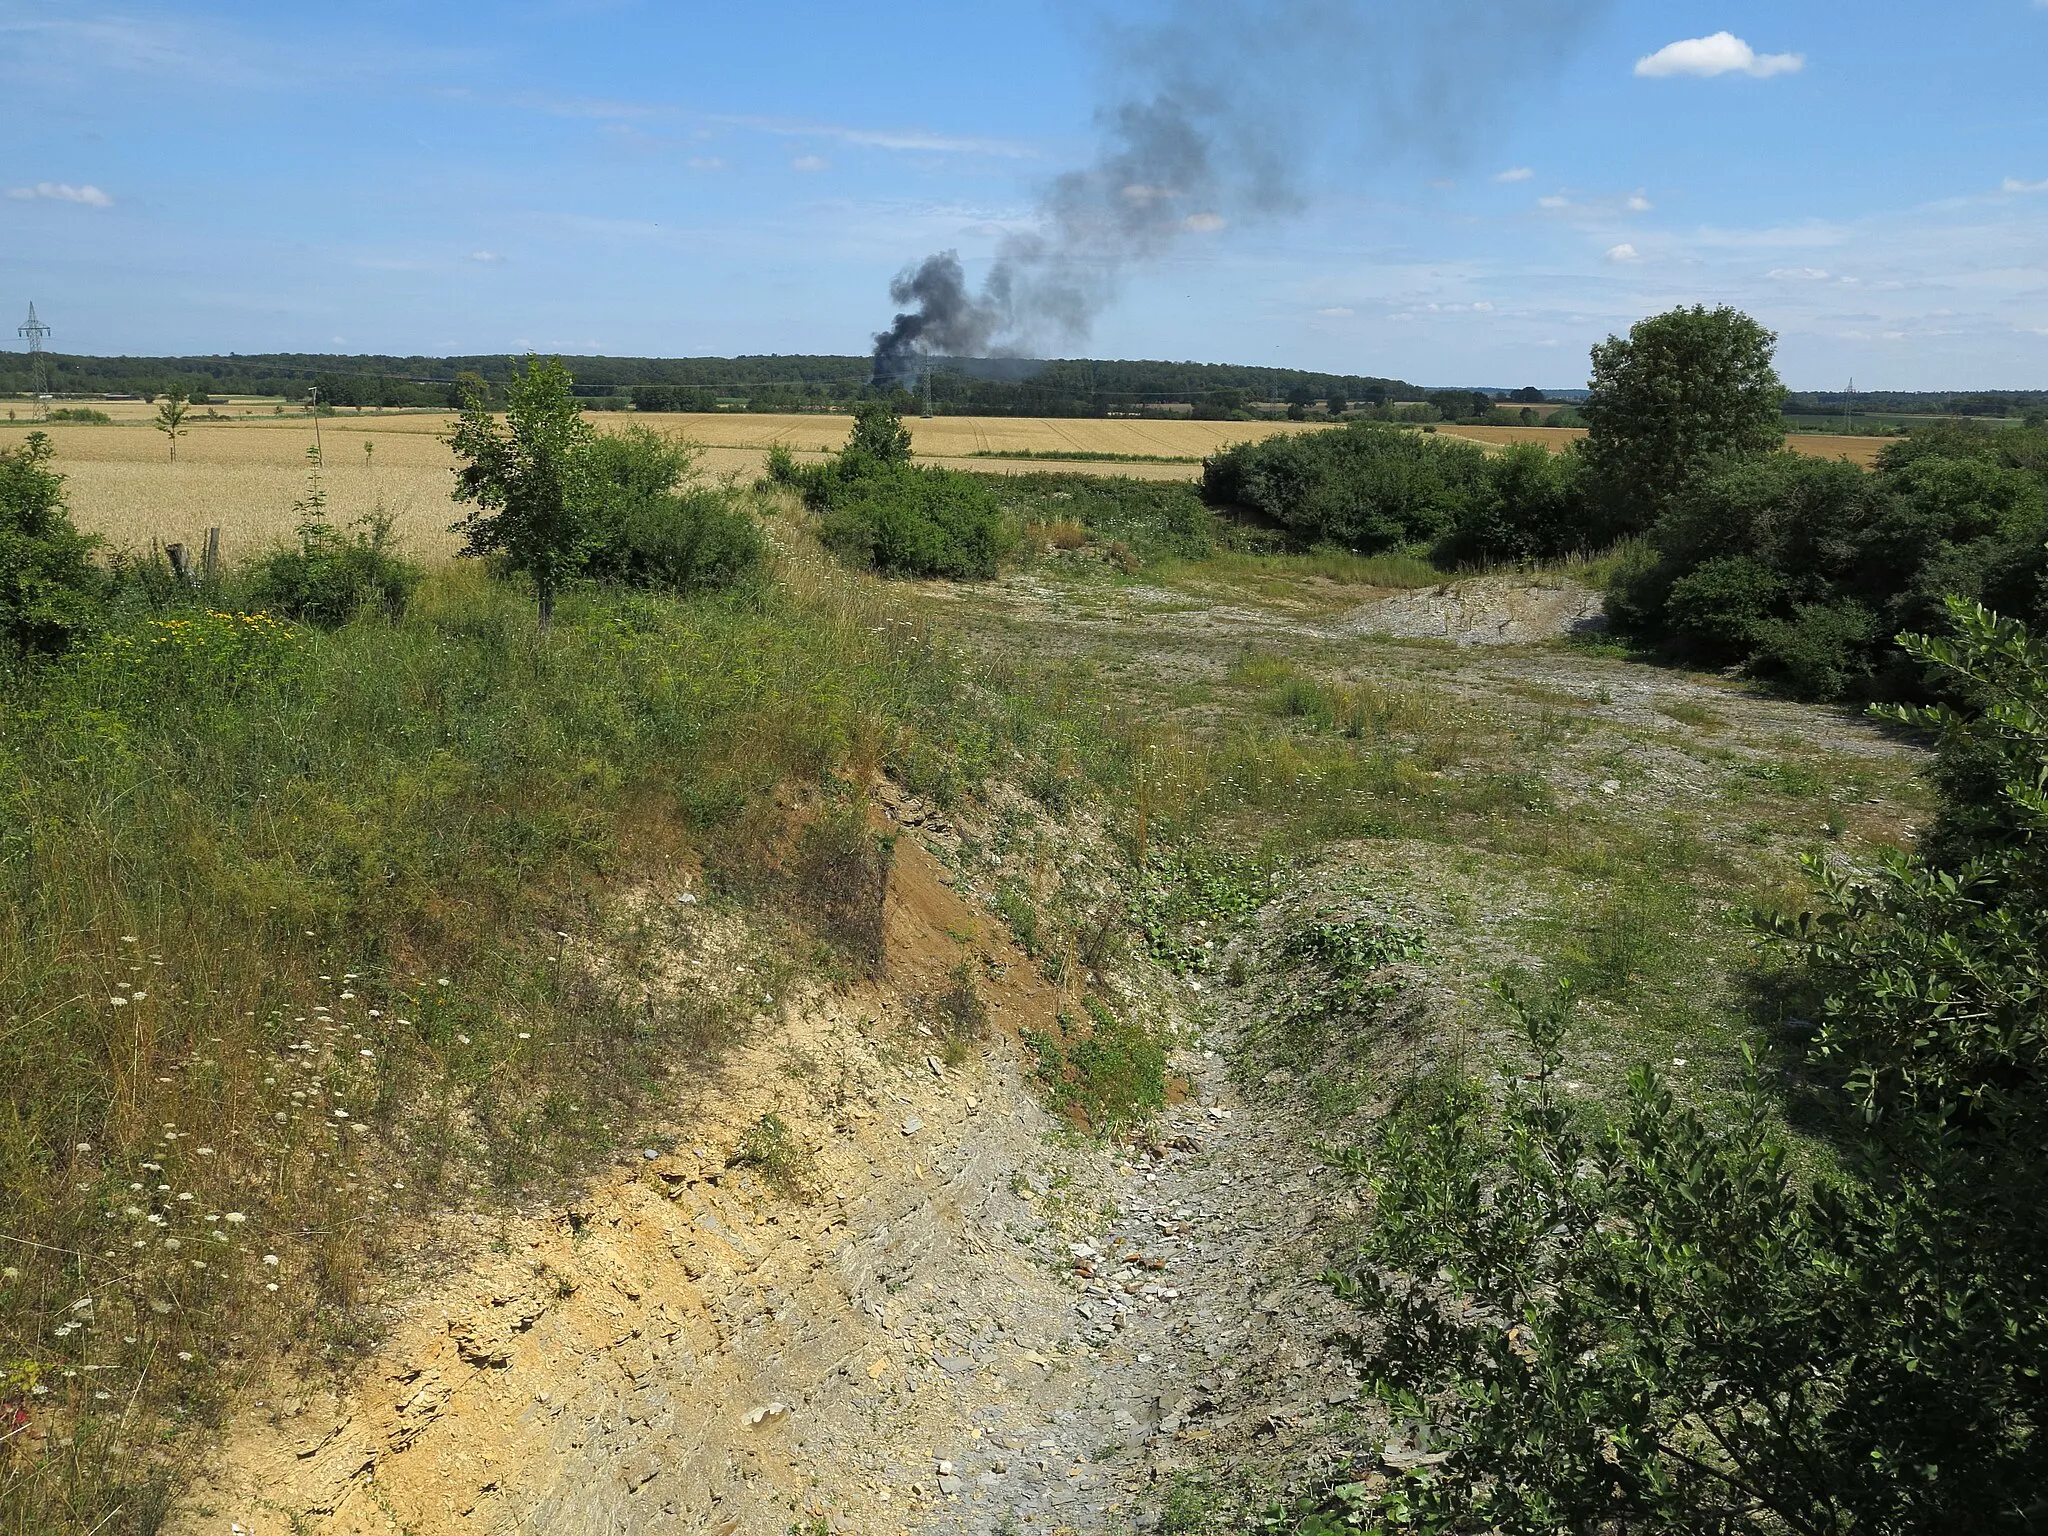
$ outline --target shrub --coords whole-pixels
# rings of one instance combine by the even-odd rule
[[[76,530],[63,502],[63,477],[47,467],[53,454],[47,434],[34,431],[20,448],[0,450],[0,633],[18,656],[56,654],[97,629],[103,620],[106,581],[91,559],[99,541]]]
[[[615,433],[596,434],[586,453],[588,511],[585,518],[583,577],[686,594],[758,584],[767,575],[768,547],[757,521],[740,506],[730,485],[712,486],[696,481],[697,446],[635,424]]]
[[[1446,563],[1513,563],[1547,559],[1589,548],[1594,541],[1585,517],[1577,452],[1554,454],[1540,444],[1519,443],[1485,461],[1482,478],[1471,488],[1437,552]]]
[[[937,468],[892,464],[873,468],[850,480],[838,480],[820,530],[823,542],[848,563],[897,574],[973,578],[991,577],[1008,542],[1001,510],[987,482],[980,477]]]
[[[1329,543],[1368,553],[1436,538],[1448,531],[1485,479],[1485,453],[1474,445],[1456,440],[1434,441],[1374,423],[1354,423],[1333,429],[1238,444],[1205,461],[1203,487],[1212,503],[1242,507],[1274,520],[1303,544]]]
[[[318,517],[301,524],[297,546],[282,548],[260,559],[251,574],[250,599],[259,608],[322,625],[336,626],[367,610],[396,618],[425,575],[421,567],[396,555],[391,516],[381,511],[354,522],[346,531]]]
[[[2041,1529],[2040,1437],[2048,1410],[2048,1234],[2037,1217],[2048,1179],[2048,1019],[2038,959],[2047,936],[2048,648],[2018,624],[1959,600],[1948,605],[1956,640],[1907,639],[1913,658],[1950,676],[1967,706],[1891,713],[1940,732],[1944,811],[1937,846],[1852,876],[1816,859],[1813,910],[1767,923],[1822,1022],[1811,1049],[1818,1091],[1833,1098],[1842,1157],[1799,1165],[1759,1084],[1740,1113],[1708,1117],[1683,1104],[1645,1067],[1618,1114],[1574,1110],[1557,1086],[1573,993],[1506,988],[1535,1060],[1498,1098],[1477,1081],[1428,1084],[1353,1163],[1370,1175],[1375,1213],[1356,1258],[1335,1278],[1380,1335],[1376,1386],[1413,1450],[1329,1495],[1329,1512],[1429,1531],[1694,1530],[1750,1532]]]

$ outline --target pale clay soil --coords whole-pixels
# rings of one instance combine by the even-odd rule
[[[887,973],[876,987],[790,998],[776,1025],[738,1052],[677,1116],[690,1134],[619,1163],[572,1203],[453,1233],[462,1261],[395,1285],[383,1344],[342,1395],[276,1382],[241,1408],[223,1454],[186,1501],[180,1532],[632,1533],[677,1531],[780,1536],[793,1525],[842,1532],[1113,1531],[1139,1527],[1172,1471],[1241,1449],[1309,1454],[1357,1386],[1326,1336],[1335,1311],[1313,1278],[1325,1256],[1313,1231],[1335,1198],[1278,1113],[1249,1113],[1229,1078],[1231,1032],[1196,986],[1154,977],[1139,1004],[1178,1025],[1178,1101],[1134,1147],[1100,1146],[1042,1109],[1014,1032],[1047,1021],[1060,1000],[997,925],[963,901],[913,833],[900,840],[886,908]],[[921,1049],[912,1000],[965,953],[987,979],[992,1031],[958,1071]],[[809,1199],[779,1196],[725,1157],[745,1127],[772,1108],[816,1150]]]

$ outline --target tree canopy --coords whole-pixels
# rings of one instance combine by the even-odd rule
[[[1725,306],[1711,310],[1695,305],[1638,321],[1626,338],[1613,337],[1593,347],[1591,393],[1579,408],[1590,428],[1584,451],[1586,467],[1607,501],[1619,534],[1645,528],[1693,476],[1718,459],[1778,451],[1784,439],[1780,408],[1785,393],[1772,364],[1776,336],[1746,314]]]

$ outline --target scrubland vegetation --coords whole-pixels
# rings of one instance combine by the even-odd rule
[[[918,465],[889,402],[864,405],[844,449],[821,464],[778,452],[760,489],[707,481],[690,449],[655,432],[592,433],[563,370],[537,361],[506,381],[504,418],[473,388],[455,438],[469,562],[422,568],[376,517],[335,524],[313,463],[288,542],[197,583],[76,532],[45,439],[0,455],[0,883],[0,1436],[34,1425],[36,1452],[0,1462],[0,1531],[153,1531],[238,1384],[273,1369],[343,1369],[372,1338],[374,1281],[436,1210],[558,1189],[626,1139],[676,1074],[695,1073],[800,975],[855,975],[872,962],[885,853],[862,816],[879,771],[946,807],[1007,780],[1048,817],[1097,816],[1124,862],[1109,905],[1070,909],[1010,887],[994,903],[1041,965],[1127,951],[1257,1009],[1246,1072],[1281,1068],[1365,1206],[1355,1251],[1334,1274],[1394,1446],[1375,1438],[1303,1498],[1176,1505],[1168,1529],[1790,1532],[2039,1528],[2042,1317],[2041,773],[2048,758],[2048,654],[1976,598],[2038,621],[2043,465],[2032,433],[1917,432],[1871,473],[1783,453],[1767,336],[1740,315],[1691,311],[1648,321],[1598,354],[1587,445],[1565,456],[1356,424],[1221,452],[1195,487],[1055,473],[989,477]],[[1617,776],[1583,797],[1551,770],[1589,734],[1596,696],[1526,679],[1511,712],[1462,694],[1452,672],[1357,676],[1336,644],[1242,649],[1222,672],[1123,676],[965,608],[942,627],[907,576],[977,583],[1011,570],[1083,595],[1120,582],[1424,585],[1454,572],[1579,558],[1632,644],[1815,698],[1924,700],[1891,723],[1938,740],[1938,818],[1910,852],[1887,826],[1842,838],[1867,785],[1835,758],[1715,747],[1741,692],[1671,704],[1593,766]],[[1452,1050],[1403,1046],[1392,1023],[1417,975],[1448,971],[1447,937],[1395,893],[1427,884],[1442,911],[1536,889],[1485,1028]],[[1071,1032],[1029,1039],[1045,1095],[1097,1134],[1121,1134],[1164,1102],[1166,1044],[1143,1018],[1092,992]],[[771,939],[737,986],[679,985],[661,964],[674,893],[746,913]],[[1632,822],[1606,806],[1671,731],[1719,785],[1712,827],[1682,804]],[[778,1187],[805,1189],[804,1153],[769,1115],[737,1153]],[[1650,1067],[1680,1030],[1716,1041],[1717,1071],[1687,1081]],[[1346,901],[1296,909],[1291,892],[1350,860]],[[967,1039],[986,1025],[969,987],[934,1004]],[[1359,849],[1431,861],[1407,883]]]

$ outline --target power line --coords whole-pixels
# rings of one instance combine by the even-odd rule
[[[30,302],[27,320],[17,328],[17,335],[27,340],[30,360],[32,391],[35,401],[37,421],[46,419],[47,401],[50,393],[47,363],[43,353],[43,343],[52,334],[51,327],[40,321],[33,302]]]

